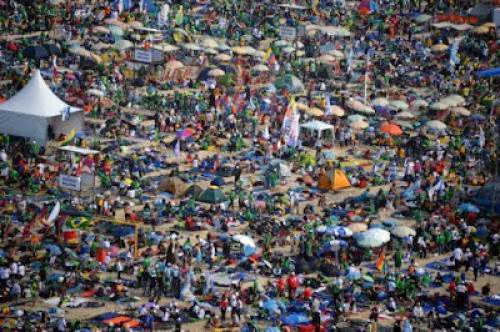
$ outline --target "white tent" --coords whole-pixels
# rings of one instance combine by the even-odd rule
[[[318,139],[321,138],[322,132],[327,130],[331,130],[333,135],[334,126],[324,122],[322,121],[314,120],[301,124],[300,126],[301,130],[303,128],[308,129],[308,130],[317,132],[317,135]]]
[[[62,134],[66,134],[75,129],[77,132],[83,130],[83,113],[81,109],[72,107],[68,105],[54,94],[47,85],[37,69],[33,74],[29,82],[15,95],[5,102],[0,105],[0,133],[28,138],[36,141],[43,146],[48,139],[48,128],[51,127],[56,137]],[[62,115],[69,106],[70,116],[66,121],[62,121]]]

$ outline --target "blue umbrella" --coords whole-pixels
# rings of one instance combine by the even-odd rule
[[[458,210],[462,212],[466,212],[479,213],[479,211],[480,211],[478,207],[471,203],[463,203],[459,205]]]
[[[270,300],[266,300],[263,304],[263,308],[267,310],[267,311],[271,313],[276,311],[277,310],[283,310],[285,309],[285,305],[280,301],[272,299],[268,299]]]
[[[45,244],[45,249],[48,251],[51,256],[58,256],[62,254],[62,252],[59,246],[52,244],[47,244],[46,246]]]
[[[484,121],[485,119],[485,117],[481,114],[474,114],[470,116],[469,119],[473,121]]]
[[[281,317],[281,321],[286,325],[295,326],[302,324],[305,324],[310,322],[309,318],[303,313],[293,313],[291,314],[285,315]]]

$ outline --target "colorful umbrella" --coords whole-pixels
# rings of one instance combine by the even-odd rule
[[[384,123],[380,128],[380,130],[381,132],[389,134],[389,135],[398,136],[403,134],[403,130],[397,125],[393,123]]]

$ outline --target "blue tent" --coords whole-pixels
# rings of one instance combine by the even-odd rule
[[[477,77],[482,78],[488,78],[500,75],[500,67],[495,67],[497,68],[492,68],[476,72]]]

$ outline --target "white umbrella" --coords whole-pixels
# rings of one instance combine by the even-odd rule
[[[396,118],[405,119],[411,119],[415,118],[415,115],[407,111],[403,111],[395,115]]]
[[[288,47],[284,47],[282,50],[283,53],[288,54],[289,54],[295,51],[295,47],[291,46],[286,46]]]
[[[215,55],[219,54],[218,53],[217,50],[216,50],[212,48],[205,48],[203,51],[208,54]]]
[[[356,111],[366,114],[374,114],[376,113],[374,109],[372,107],[365,105],[363,105],[365,106],[361,108]]]
[[[269,69],[266,65],[260,64],[259,64],[252,67],[253,72],[254,71],[259,72],[265,72],[269,70]]]
[[[447,104],[440,101],[437,102],[435,102],[430,105],[430,108],[434,110],[445,110],[449,108],[451,106]]]
[[[355,121],[357,122],[352,122],[348,125],[353,129],[359,130],[368,128],[369,124],[367,122],[363,121]]]
[[[113,46],[113,48],[117,49],[121,51],[123,51],[133,47],[133,43],[131,41],[123,39],[118,40]]]
[[[432,17],[431,15],[423,14],[419,15],[415,18],[415,20],[416,22],[422,24],[420,23],[424,23],[430,20]]]
[[[170,52],[174,52],[178,50],[179,50],[179,46],[178,48],[177,46],[165,43],[160,44],[151,46],[156,49],[161,50],[161,51],[169,53]]]
[[[465,108],[460,106],[451,109],[451,112],[464,116],[470,116],[471,112]]]
[[[235,235],[231,238],[235,241],[240,243],[245,246],[248,246],[254,248],[256,247],[254,240],[248,236],[239,234],[237,235]]]
[[[403,110],[403,111],[408,109],[408,104],[403,101],[399,100],[391,100],[389,104],[390,107],[396,110]]]
[[[439,100],[439,102],[448,105],[450,107],[455,107],[459,105],[457,101],[454,99],[446,97]]]
[[[220,61],[229,61],[231,60],[231,56],[227,54],[221,53],[214,57],[215,60]]]
[[[456,101],[457,105],[464,105],[465,103],[465,98],[461,96],[456,94],[453,94],[448,96],[444,99],[451,100]]]
[[[428,121],[426,124],[427,127],[434,130],[442,130],[446,129],[447,125],[442,122],[438,120],[430,120],[432,121]]]
[[[216,40],[215,40],[211,38],[206,38],[202,43],[202,45],[208,48],[217,48],[219,45]]]
[[[217,50],[218,49],[222,51],[226,51],[231,49],[228,45],[221,43],[217,46]]]
[[[374,99],[372,103],[372,105],[377,106],[384,107],[389,105],[389,101],[385,98],[381,97],[377,97],[379,98]]]
[[[222,69],[216,68],[212,69],[208,72],[208,75],[215,77],[217,77],[225,75],[225,73]]]
[[[92,29],[94,33],[101,33],[105,34],[110,33],[110,31],[107,27],[101,26],[97,26]]]
[[[408,226],[401,225],[394,227],[391,231],[390,229],[390,233],[397,237],[402,238],[409,236],[414,236],[416,235],[416,231]]]
[[[361,233],[356,236],[356,241],[359,246],[365,248],[372,248],[379,247],[386,243],[390,241],[390,233],[387,231],[380,228],[373,228]]]
[[[187,50],[194,51],[200,51],[202,48],[199,46],[193,43],[185,43],[181,45],[181,47]]]
[[[421,99],[417,99],[419,100],[415,100],[411,105],[413,109],[416,109],[422,107],[427,107],[428,105],[428,104],[425,100]]]

